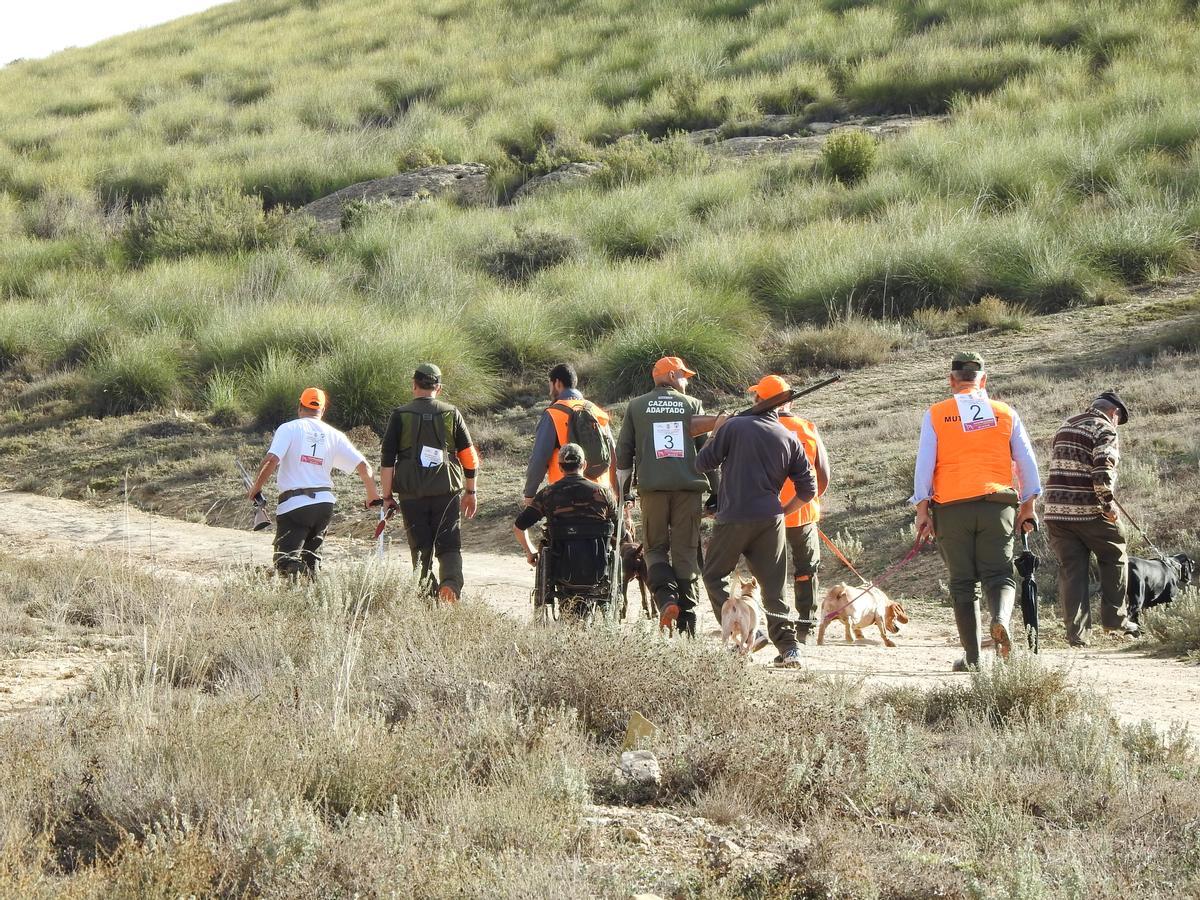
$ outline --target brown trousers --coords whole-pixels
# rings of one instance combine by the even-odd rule
[[[1127,553],[1125,540],[1117,525],[1099,517],[1081,522],[1048,521],[1046,525],[1049,542],[1059,562],[1058,582],[1060,605],[1068,640],[1072,643],[1086,641],[1091,627],[1091,613],[1088,571],[1091,554],[1095,555],[1100,575],[1101,595],[1100,614],[1103,628],[1119,628],[1127,613]]]

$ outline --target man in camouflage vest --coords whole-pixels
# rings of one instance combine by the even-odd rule
[[[516,518],[513,531],[531,566],[536,566],[538,552],[528,536],[528,529],[545,517],[548,529],[552,531],[556,525],[590,523],[609,526],[611,535],[617,524],[618,506],[614,496],[608,488],[586,479],[582,473],[586,456],[579,444],[569,443],[559,451],[558,460],[564,474],[561,479],[542,488]]]

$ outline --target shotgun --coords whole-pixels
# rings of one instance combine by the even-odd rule
[[[789,390],[735,413],[736,416],[762,415],[834,383],[843,377],[839,373],[805,388]],[[718,415],[702,415],[692,417],[690,428],[691,437],[695,437],[713,431]]]
[[[272,527],[272,522],[266,510],[266,499],[260,490],[256,495],[253,501],[255,512],[254,511],[252,530],[259,531]],[[253,481],[239,459],[235,460],[244,488],[248,489],[252,486]]]

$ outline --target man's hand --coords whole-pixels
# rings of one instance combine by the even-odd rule
[[[467,519],[471,519],[475,517],[477,510],[477,495],[473,492],[468,493],[464,493],[461,502],[461,509],[463,514]]]
[[[398,508],[398,503],[394,496],[388,495],[381,498],[385,509],[390,512]]]
[[[1111,523],[1116,524],[1119,518],[1117,510],[1113,507],[1109,507],[1102,509],[1102,518]]]
[[[261,491],[252,484],[246,491],[247,498],[253,502],[257,502],[257,496]]]
[[[523,507],[528,507],[532,504],[534,497],[524,496],[521,502]]]
[[[915,523],[917,542],[927,543],[932,541],[934,537],[934,526],[933,519],[927,504],[918,504],[917,509]]]
[[[531,553],[526,550],[525,556],[528,563],[531,567],[536,567],[538,559],[537,554]]]
[[[1032,497],[1021,503],[1017,515],[1017,522],[1021,533],[1030,533],[1037,530],[1039,526],[1035,508],[1035,500],[1037,499]]]

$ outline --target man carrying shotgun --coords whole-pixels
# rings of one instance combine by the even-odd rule
[[[334,508],[332,469],[356,472],[365,487],[368,507],[381,503],[370,465],[344,433],[322,421],[327,402],[325,391],[311,386],[303,391],[295,419],[280,426],[275,432],[269,449],[252,484],[247,489],[247,495],[252,501],[277,469],[279,490],[273,560],[278,573],[294,578],[302,572],[314,577],[320,563],[320,551]]]

